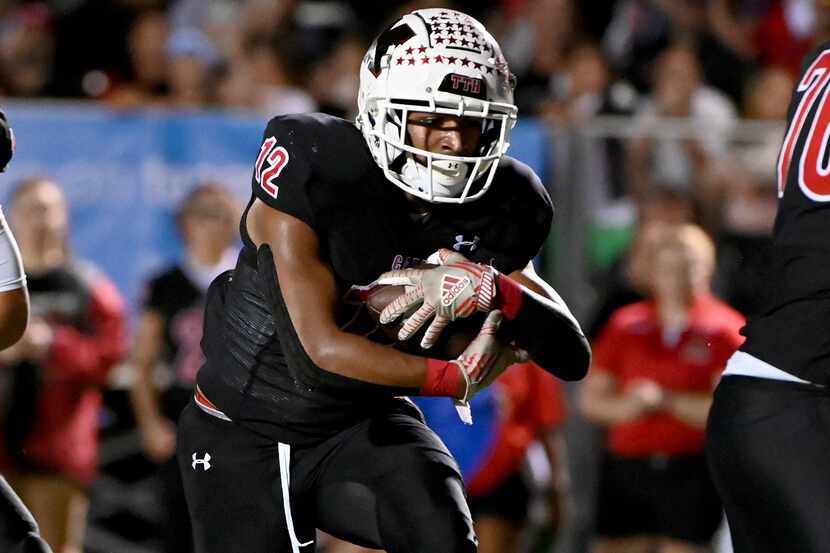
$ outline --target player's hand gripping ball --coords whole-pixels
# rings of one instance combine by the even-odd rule
[[[472,424],[472,413],[470,407],[470,400],[483,389],[488,386],[509,367],[515,363],[526,361],[528,357],[527,352],[504,343],[496,336],[503,317],[501,310],[494,310],[489,312],[478,334],[460,355],[455,360],[449,362],[457,365],[465,381],[465,390],[463,396],[455,400],[457,412],[462,421],[467,424]]]
[[[484,322],[478,334],[459,356],[455,361],[460,366],[467,385],[464,397],[460,399],[462,403],[466,403],[494,380],[510,366],[528,359],[527,353],[508,344],[503,344],[497,337],[497,332],[504,316],[500,310],[495,310],[488,313]]]
[[[435,255],[441,265],[389,271],[381,275],[377,281],[379,285],[403,286],[405,291],[385,307],[380,314],[380,324],[387,325],[402,316],[406,317],[398,333],[398,340],[407,341],[428,321],[432,319],[419,344],[424,349],[433,348],[444,329],[450,322],[488,312],[493,308],[496,290],[494,269],[490,266],[471,262],[462,255],[442,248]]]
[[[485,319],[485,313],[476,313],[472,316],[454,323],[438,337],[428,352],[419,347],[425,329],[416,332],[412,340],[400,341],[399,335],[403,325],[401,318],[388,324],[380,324],[381,314],[386,307],[406,293],[406,287],[402,285],[382,285],[375,282],[367,286],[356,286],[349,290],[344,298],[345,312],[340,318],[340,325],[343,330],[353,333],[363,335],[377,342],[392,345],[398,349],[418,355],[426,355],[437,359],[455,360],[479,334]],[[424,264],[422,268],[430,268],[436,265]]]

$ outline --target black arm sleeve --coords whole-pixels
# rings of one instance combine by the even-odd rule
[[[554,299],[546,298],[527,289],[504,275],[498,275],[497,280],[499,303],[505,314],[503,338],[510,339],[519,347],[527,351],[531,358],[546,371],[564,380],[579,380],[586,375],[591,362],[591,351],[588,341],[576,320],[558,296]]]
[[[587,339],[573,319],[535,299],[524,297],[522,311],[511,321],[505,322],[516,345],[525,350],[536,363],[548,372],[559,378],[569,381],[580,380],[586,375],[591,362],[591,350]]]

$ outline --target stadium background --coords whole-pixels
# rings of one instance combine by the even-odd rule
[[[52,177],[65,188],[71,209],[72,250],[96,263],[113,278],[136,313],[144,279],[180,255],[172,214],[190,187],[206,179],[228,186],[242,202],[247,198],[252,160],[266,119],[277,113],[320,110],[347,117],[354,117],[358,65],[371,36],[399,13],[423,6],[455,6],[480,18],[500,41],[517,79],[521,122],[509,153],[535,167],[550,190],[557,208],[553,232],[538,262],[545,277],[562,293],[584,326],[591,328],[616,278],[618,265],[636,229],[642,205],[654,190],[666,191],[694,205],[698,219],[716,239],[720,253],[715,291],[749,316],[755,301],[752,263],[758,263],[770,229],[775,206],[774,164],[789,96],[801,57],[827,32],[828,10],[815,0],[540,0],[442,2],[251,0],[56,0],[40,2],[6,1],[0,7],[0,95],[18,138],[18,151],[0,191],[4,201],[18,180],[35,174]],[[154,552],[152,525],[158,511],[151,466],[143,459],[124,391],[131,380],[128,366],[115,371],[102,418],[102,475],[94,489],[87,545],[89,552]],[[573,477],[574,511],[555,548],[561,553],[582,552],[590,531],[594,460],[602,437],[571,408],[566,428]],[[660,94],[685,78],[691,109],[673,112]]]

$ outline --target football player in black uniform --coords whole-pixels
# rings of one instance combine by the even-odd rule
[[[203,345],[206,362],[198,374],[196,396],[180,417],[177,451],[198,552],[295,553],[314,549],[315,527],[353,543],[398,553],[475,552],[476,540],[457,465],[439,439],[425,426],[418,410],[400,396],[415,394],[447,396],[462,404],[516,360],[527,355],[555,375],[572,381],[586,375],[591,351],[576,321],[556,293],[533,274],[530,262],[548,235],[553,213],[549,197],[531,169],[504,155],[516,117],[511,77],[498,45],[479,22],[455,10],[425,9],[403,16],[375,40],[362,64],[358,125],[320,114],[277,117],[269,121],[255,163],[251,198],[240,225],[244,247],[235,269],[217,278],[208,290]],[[457,359],[445,361],[388,348],[338,326],[339,299],[350,286],[370,283],[383,273],[383,282],[411,284],[411,292],[391,304],[381,319],[407,318],[400,335],[406,339],[420,326],[430,324],[423,341],[428,346],[452,320],[479,312],[489,313],[481,331]],[[428,269],[416,267],[429,257],[442,265]]]
[[[807,59],[789,109],[788,127],[777,165],[780,202],[774,229],[774,242],[767,270],[764,310],[742,330],[747,340],[732,357],[717,388],[707,427],[707,454],[715,482],[724,503],[736,553],[825,553],[830,546],[830,428],[830,244],[826,233],[830,227],[830,179],[826,152],[830,122],[830,43],[823,44]]]

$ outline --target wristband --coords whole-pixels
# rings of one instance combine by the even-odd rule
[[[430,358],[426,360],[426,377],[424,383],[419,390],[419,394],[425,396],[463,397],[466,392],[467,383],[462,373],[462,369],[456,361],[447,361]]]
[[[497,308],[502,311],[506,320],[511,320],[515,319],[521,309],[523,300],[523,293],[521,285],[505,275],[498,273],[496,277],[497,293]]]

